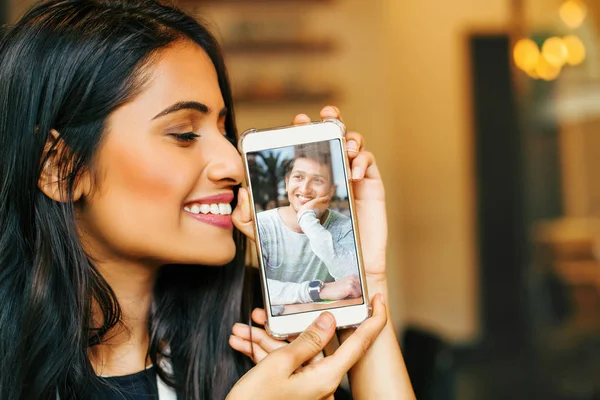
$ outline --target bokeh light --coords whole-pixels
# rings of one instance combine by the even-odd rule
[[[559,68],[565,65],[569,54],[567,46],[562,38],[558,37],[549,37],[544,43],[542,47],[542,55],[548,63],[555,67]]]
[[[576,29],[580,27],[585,19],[587,14],[587,8],[583,1],[579,0],[567,0],[560,6],[559,13],[562,20],[568,27],[572,29]]]
[[[538,62],[540,55],[540,51],[537,44],[533,40],[526,38],[528,39],[520,39],[515,45],[513,53],[514,61],[517,67],[525,72],[534,70]]]
[[[563,39],[568,51],[567,63],[572,66],[580,65],[586,58],[586,50],[585,46],[579,37],[575,35],[568,35]]]
[[[559,75],[562,69],[561,67],[550,63],[545,57],[539,57],[538,62],[535,69],[535,73],[542,79],[547,81],[551,81],[556,79]]]

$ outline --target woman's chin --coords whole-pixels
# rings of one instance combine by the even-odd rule
[[[186,245],[185,247],[171,248],[168,256],[156,257],[162,260],[161,265],[169,265],[173,264],[190,265],[221,266],[228,264],[236,257],[237,249],[234,240],[222,241],[217,244],[215,243],[206,246],[198,245]]]
[[[200,251],[196,254],[194,254],[192,264],[197,264],[209,266],[222,266],[228,264],[235,258],[237,249],[234,242],[232,240],[230,244],[222,243],[209,249],[204,251]]]

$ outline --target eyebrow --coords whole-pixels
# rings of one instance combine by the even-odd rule
[[[298,173],[307,175],[308,173],[302,170],[292,170],[292,173]],[[312,174],[312,176],[319,177],[324,178],[322,179],[327,179],[325,175],[318,173],[314,174]]]
[[[151,119],[153,120],[178,111],[185,110],[196,110],[204,114],[208,114],[213,110],[209,107],[204,104],[194,101],[186,101],[184,102],[179,102],[172,105],[162,111],[153,118]],[[227,113],[227,108],[225,107],[219,111],[219,117],[225,116]]]

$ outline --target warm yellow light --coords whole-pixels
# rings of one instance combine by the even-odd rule
[[[539,57],[538,63],[535,69],[535,73],[542,79],[549,81],[555,80],[559,75],[561,71],[561,66],[556,66],[548,62],[545,57]]]
[[[572,29],[576,29],[580,27],[585,19],[587,14],[587,8],[584,3],[580,0],[566,0],[561,6],[559,10],[560,17],[567,26]]]
[[[538,80],[540,77],[537,72],[537,62],[536,65],[532,69],[524,71],[526,72],[526,73],[530,78]]]
[[[547,39],[544,43],[542,47],[542,55],[550,65],[560,68],[567,62],[568,54],[568,49],[565,43],[562,38],[556,37],[552,37]]]
[[[568,51],[567,63],[572,66],[580,65],[585,60],[586,56],[586,50],[585,46],[579,37],[575,35],[569,35],[563,39]]]
[[[533,40],[529,39],[520,39],[515,45],[513,52],[514,62],[518,68],[524,71],[529,71],[535,68],[537,64],[540,53],[539,49],[537,45]]]

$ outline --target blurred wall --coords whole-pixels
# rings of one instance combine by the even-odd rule
[[[402,278],[405,295],[405,321],[435,329],[453,341],[464,342],[476,339],[479,335],[478,284],[475,218],[473,138],[469,80],[469,63],[466,38],[468,33],[504,32],[509,21],[509,0],[472,0],[400,2],[395,0],[385,0],[384,18],[391,71],[390,82],[391,92],[390,113],[396,117],[393,121],[396,185],[401,187],[402,204],[396,222],[401,226],[403,271]]]

